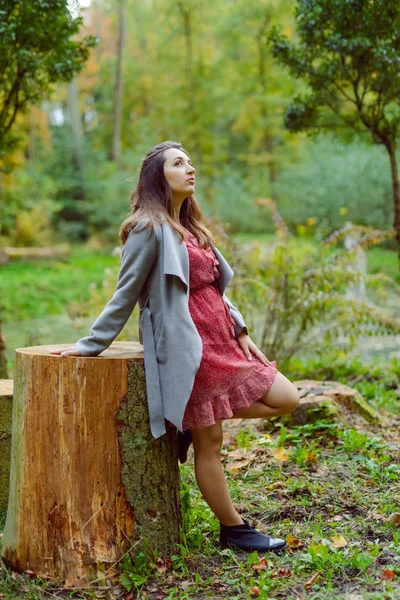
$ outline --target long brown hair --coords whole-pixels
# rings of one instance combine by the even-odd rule
[[[119,233],[122,242],[124,245],[130,231],[138,222],[141,217],[149,217],[149,222],[146,227],[152,226],[164,219],[179,233],[183,242],[185,232],[182,225],[195,235],[201,247],[206,248],[215,243],[213,236],[203,223],[203,213],[194,195],[188,196],[182,203],[180,213],[180,225],[173,217],[173,211],[172,192],[168,182],[165,177],[163,168],[165,160],[164,151],[170,148],[182,150],[187,156],[188,154],[179,142],[165,141],[154,146],[146,155],[140,168],[138,182],[130,197],[131,212],[121,225]],[[159,218],[162,213],[162,219]]]

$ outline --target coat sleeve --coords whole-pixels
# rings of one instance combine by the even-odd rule
[[[224,292],[223,298],[228,306],[230,313],[232,317],[235,322],[235,334],[236,340],[240,334],[244,329],[246,334],[248,334],[248,329],[245,323],[242,315],[238,309],[233,305]]]
[[[107,304],[102,312],[92,325],[89,336],[81,338],[75,343],[75,347],[79,350],[82,356],[96,356],[109,347],[120,332],[134,309],[148,275],[156,259],[157,248],[155,231],[151,227],[138,230],[140,223],[130,231],[121,252],[121,265],[118,275],[118,279],[115,291],[112,298]]]

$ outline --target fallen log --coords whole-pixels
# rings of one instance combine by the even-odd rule
[[[12,247],[4,246],[0,247],[0,264],[5,265],[11,260],[16,259],[22,259],[37,260],[62,258],[70,256],[72,252],[71,246],[68,244],[60,244],[52,247]]]

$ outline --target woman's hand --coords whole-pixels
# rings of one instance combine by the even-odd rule
[[[250,336],[243,331],[243,332],[239,334],[238,341],[239,344],[243,350],[248,360],[252,360],[251,352],[262,361],[261,362],[267,366],[272,364],[258,348],[255,343],[251,340]]]
[[[71,347],[73,348],[68,348],[64,350],[53,350],[49,352],[52,354],[58,354],[62,356],[66,356],[70,355],[75,356],[82,356],[80,352],[76,347]]]

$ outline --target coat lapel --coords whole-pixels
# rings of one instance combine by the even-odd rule
[[[166,222],[161,224],[162,228],[163,248],[163,271],[164,275],[174,275],[180,278],[185,285],[187,291],[189,287],[189,259],[187,249],[185,243],[180,243],[180,237],[176,231]]]
[[[213,245],[212,248],[217,259],[218,259],[219,263],[218,269],[221,274],[217,281],[218,285],[221,295],[223,295],[226,287],[232,278],[234,274],[234,272],[225,259],[219,250]]]
[[[187,248],[185,243],[180,241],[180,236],[167,222],[161,223],[162,229],[163,251],[163,271],[164,275],[174,275],[180,278],[186,287],[186,293],[189,287],[189,258]],[[219,250],[212,244],[213,251],[219,263],[218,268],[221,275],[217,280],[219,289],[222,296],[227,285],[234,275],[233,271]]]

